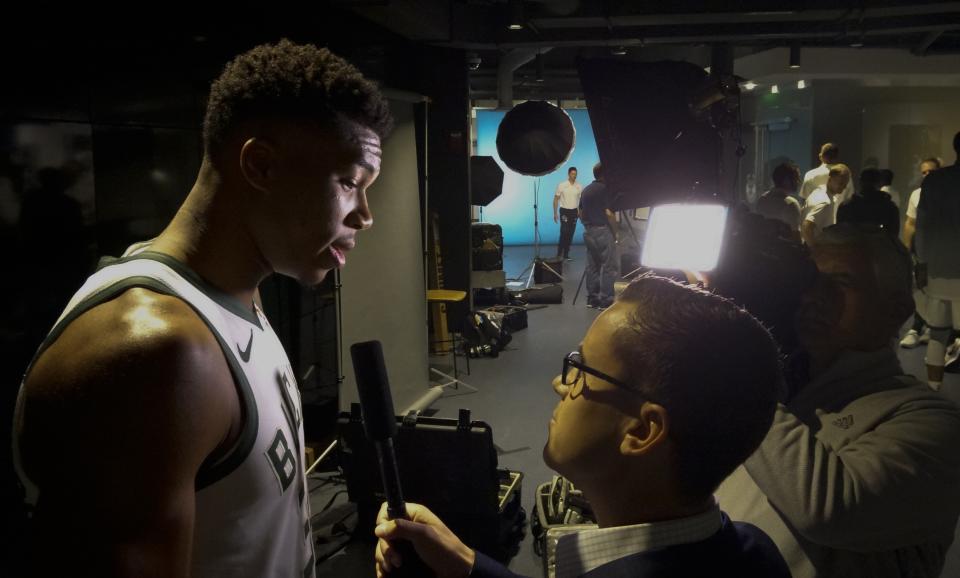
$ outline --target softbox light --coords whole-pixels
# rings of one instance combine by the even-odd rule
[[[545,101],[528,101],[514,107],[505,115],[498,128],[496,146],[501,159],[508,168],[522,175],[541,176],[553,172],[569,158],[575,143],[575,130],[572,120],[562,109]]]
[[[503,187],[504,173],[492,156],[478,156],[474,155],[470,160],[471,201],[473,205],[486,206],[501,194]]]
[[[720,190],[718,179],[720,152],[720,135],[696,104],[707,78],[706,72],[695,64],[672,61],[648,62],[629,62],[601,59],[586,59],[579,62],[579,72],[606,184],[613,193],[615,210],[652,206],[669,202],[682,202],[717,194]]]

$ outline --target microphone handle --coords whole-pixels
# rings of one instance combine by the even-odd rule
[[[375,442],[381,476],[388,506],[388,513],[391,519],[402,518],[407,518],[406,511],[393,444],[392,438],[388,438],[382,441]]]
[[[388,515],[390,519],[409,519],[407,514],[402,492],[392,438],[388,438],[382,441],[374,442],[387,501]],[[411,542],[404,540],[394,541],[394,545],[398,550],[402,559],[402,565],[389,573],[390,578],[430,578],[435,576],[433,570],[427,566],[416,552]]]

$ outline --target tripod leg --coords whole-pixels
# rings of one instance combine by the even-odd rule
[[[531,286],[534,276],[536,269],[536,257],[534,261],[531,265],[530,270],[525,286],[527,289]]]
[[[584,269],[579,282],[578,287],[571,305],[575,305],[579,294],[583,286],[585,278],[586,269]]]
[[[562,281],[564,280],[563,276],[554,269],[548,264],[545,262],[541,262],[541,266],[547,270],[552,273]]]

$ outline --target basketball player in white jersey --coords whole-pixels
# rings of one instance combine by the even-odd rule
[[[95,273],[73,298],[28,369],[19,394],[14,425],[14,452],[17,469],[34,509],[33,570],[40,575],[203,577],[314,576],[308,492],[303,468],[303,433],[298,388],[281,345],[254,299],[259,282],[275,271],[312,286],[331,270],[344,265],[357,233],[373,224],[365,192],[379,175],[381,143],[393,124],[384,98],[354,67],[323,49],[283,41],[258,47],[234,59],[213,84],[204,122],[204,158],[195,184],[170,225],[155,239],[132,248],[125,256]]]

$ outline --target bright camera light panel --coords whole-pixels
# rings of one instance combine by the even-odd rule
[[[654,207],[651,211],[641,259],[642,266],[663,269],[676,269],[700,272],[712,270],[716,265],[719,257],[726,223],[727,208],[721,205],[685,204],[671,204]]]

